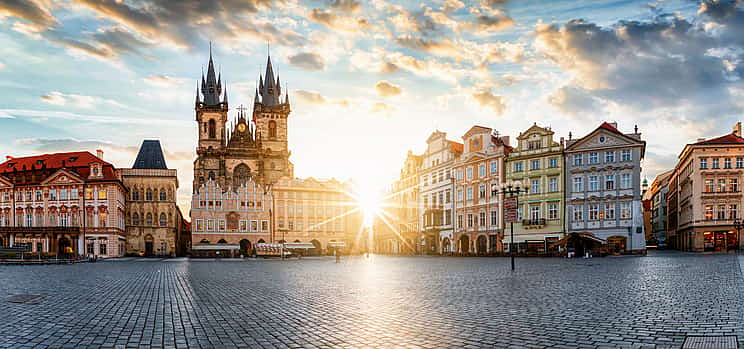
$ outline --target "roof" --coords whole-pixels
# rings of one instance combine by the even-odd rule
[[[161,146],[159,140],[144,140],[139,150],[139,152],[132,168],[137,169],[167,169],[167,165],[165,161]]]
[[[614,132],[622,134],[616,127],[607,122],[602,122],[604,123],[600,125],[599,128],[603,128],[608,130]]]
[[[708,140],[705,140],[694,143],[694,145],[715,145],[738,144],[744,144],[744,138],[740,137],[736,135],[732,131],[732,133],[722,136]]]
[[[65,168],[73,172],[87,180],[90,174],[90,164],[95,162],[102,163],[103,177],[94,180],[118,180],[115,170],[113,165],[101,159],[89,152],[69,152],[65,153],[58,153],[38,155],[26,157],[11,158],[0,164],[0,174],[4,174],[11,175],[16,172],[38,170],[53,170]],[[22,184],[30,184],[33,182],[41,182],[48,176],[38,176],[32,181],[27,181]]]
[[[464,149],[464,145],[461,143],[459,143],[454,141],[448,140],[451,150],[456,153],[462,153]]]

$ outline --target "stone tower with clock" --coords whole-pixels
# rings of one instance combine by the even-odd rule
[[[287,93],[282,94],[280,79],[274,77],[273,68],[269,57],[264,76],[259,76],[259,81],[255,96],[252,117],[246,113],[247,109],[241,105],[232,120],[228,120],[228,107],[227,86],[223,89],[221,77],[216,75],[211,50],[206,77],[202,74],[200,85],[196,93],[195,109],[198,132],[197,158],[194,163],[194,175],[193,188],[195,193],[202,184],[210,179],[214,180],[224,191],[230,189],[234,191],[249,180],[262,185],[272,184],[282,177],[293,177],[293,166],[289,159],[290,154],[287,141],[287,119],[290,112],[290,107]]]

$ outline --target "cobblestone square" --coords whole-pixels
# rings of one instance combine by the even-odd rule
[[[737,335],[741,347],[744,337],[742,293],[744,286],[739,258],[735,255],[706,255],[671,252],[651,252],[647,257],[613,257],[588,259],[517,259],[517,272],[509,271],[509,258],[388,257],[382,256],[344,258],[339,265],[331,258],[292,260],[251,260],[125,259],[86,264],[37,266],[0,266],[0,311],[3,319],[0,329],[0,348],[328,348],[347,347],[464,348],[525,347],[594,348],[598,347],[659,348],[679,348],[687,335]],[[41,294],[47,296],[39,304],[20,304],[6,301],[16,294]]]

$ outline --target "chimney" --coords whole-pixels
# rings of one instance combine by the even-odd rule
[[[14,159],[12,156],[7,155],[6,157],[6,161],[8,161]]]
[[[564,137],[560,137],[560,144],[563,145],[564,145],[565,141],[565,138]]]
[[[610,125],[617,129],[618,125],[617,127],[617,122],[615,121],[611,122],[609,122]]]
[[[99,149],[96,150],[96,155],[99,159],[103,160],[103,156],[104,154],[103,150]]]
[[[742,126],[741,122],[738,122],[734,125],[733,130],[733,134],[739,137],[742,137]]]

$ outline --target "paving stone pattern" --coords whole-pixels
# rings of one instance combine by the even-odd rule
[[[740,346],[744,344],[744,283],[737,256],[660,252],[644,257],[613,257],[582,260],[527,258],[517,260],[517,272],[510,272],[508,258],[388,257],[346,258],[339,265],[331,258],[292,260],[245,260],[241,262],[132,259],[70,265],[24,266],[0,266],[0,348],[381,348],[394,347],[417,348],[617,348],[680,348],[688,335],[737,335]],[[4,301],[15,294],[42,294],[47,296],[41,304],[20,304]]]

